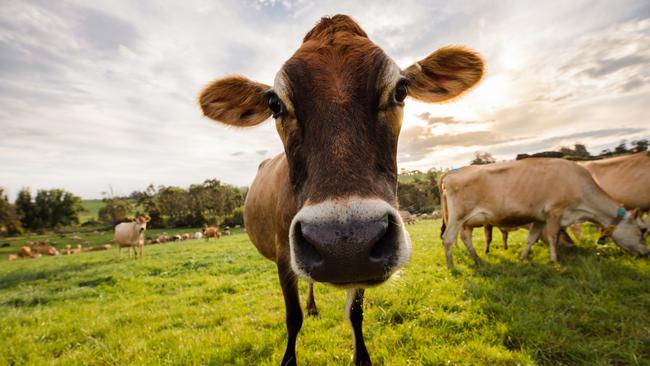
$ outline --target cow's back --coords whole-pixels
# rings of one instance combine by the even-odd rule
[[[125,222],[118,224],[115,228],[114,239],[117,244],[134,244],[135,240],[134,229],[135,223],[131,222]]]
[[[260,253],[273,261],[284,255],[288,256],[288,232],[291,220],[295,214],[295,201],[290,189],[288,169],[288,163],[284,154],[280,154],[272,159],[268,159],[261,164],[255,179],[251,185],[245,201],[244,218],[247,234]]]
[[[448,203],[453,205],[454,217],[465,217],[477,209],[483,209],[495,215],[490,221],[504,225],[514,226],[538,220],[543,220],[546,211],[555,206],[577,206],[585,193],[597,188],[586,170],[571,162],[561,159],[539,158],[528,159],[478,166],[469,166],[448,174],[444,179],[443,184]]]
[[[634,154],[607,159],[581,163],[592,175],[596,181],[614,200],[625,205],[627,209],[638,208],[645,210],[650,210],[650,157],[646,151]]]

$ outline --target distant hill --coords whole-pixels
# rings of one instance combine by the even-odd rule
[[[91,220],[97,220],[99,210],[103,207],[105,203],[100,199],[93,199],[89,200],[82,200],[82,205],[86,210],[86,212],[82,212],[79,216],[81,224]]]

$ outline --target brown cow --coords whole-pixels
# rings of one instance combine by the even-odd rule
[[[648,254],[648,249],[642,239],[640,228],[633,214],[628,212],[621,220],[618,215],[618,204],[598,186],[587,170],[572,162],[561,159],[543,158],[528,159],[478,166],[471,166],[447,173],[441,177],[441,201],[446,225],[443,236],[448,267],[453,266],[451,249],[459,232],[463,232],[462,238],[473,259],[479,261],[471,242],[471,236],[465,235],[464,227],[475,227],[487,225],[510,227],[533,222],[522,258],[527,258],[531,247],[537,240],[546,224],[549,233],[550,258],[554,262],[558,262],[556,246],[561,228],[576,222],[591,221],[606,227],[613,225],[611,236],[615,243],[627,250],[644,256]]]
[[[204,227],[203,230],[202,234],[206,241],[209,241],[209,238],[213,237],[219,239],[221,236],[221,234],[218,227]]]
[[[464,48],[452,47],[442,48],[402,71],[352,19],[344,15],[323,18],[306,34],[300,47],[278,72],[273,87],[241,76],[230,76],[211,83],[200,95],[200,104],[206,116],[230,126],[243,127],[258,125],[272,116],[284,147],[284,153],[262,163],[246,198],[244,216],[248,235],[261,254],[276,263],[285,301],[288,341],[282,364],[295,364],[295,343],[303,318],[298,295],[296,274],[310,281],[325,282],[349,289],[347,313],[354,331],[354,364],[371,364],[362,333],[362,308],[364,288],[382,283],[407,262],[410,256],[410,241],[397,210],[397,173],[396,154],[405,97],[410,96],[424,102],[442,102],[458,97],[482,78],[483,62],[477,54]]]
[[[638,152],[638,153],[616,157],[600,160],[582,162],[578,163],[587,169],[598,184],[606,192],[616,201],[623,205],[628,210],[639,208],[642,212],[647,213],[650,211],[650,153],[646,152]],[[650,214],[646,223],[642,223],[643,225],[644,234],[647,235],[650,225]]]

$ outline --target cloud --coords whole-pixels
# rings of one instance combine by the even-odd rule
[[[442,125],[468,124],[475,124],[480,122],[474,121],[466,121],[458,120],[453,116],[434,116],[429,112],[424,112],[416,116],[420,119],[426,122],[429,126]]]

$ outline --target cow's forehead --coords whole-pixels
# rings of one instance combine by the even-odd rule
[[[393,88],[401,76],[401,71],[397,64],[366,37],[351,44],[332,44],[321,47],[316,47],[309,45],[301,47],[283,66],[275,76],[273,90],[284,101],[289,112],[294,112],[294,107],[292,103],[292,96],[302,87],[312,90],[318,89],[323,93],[337,98],[346,99],[352,92],[360,87],[374,88],[381,96],[385,95],[385,91]],[[372,80],[374,85],[368,84]],[[309,85],[302,85],[308,81]]]

